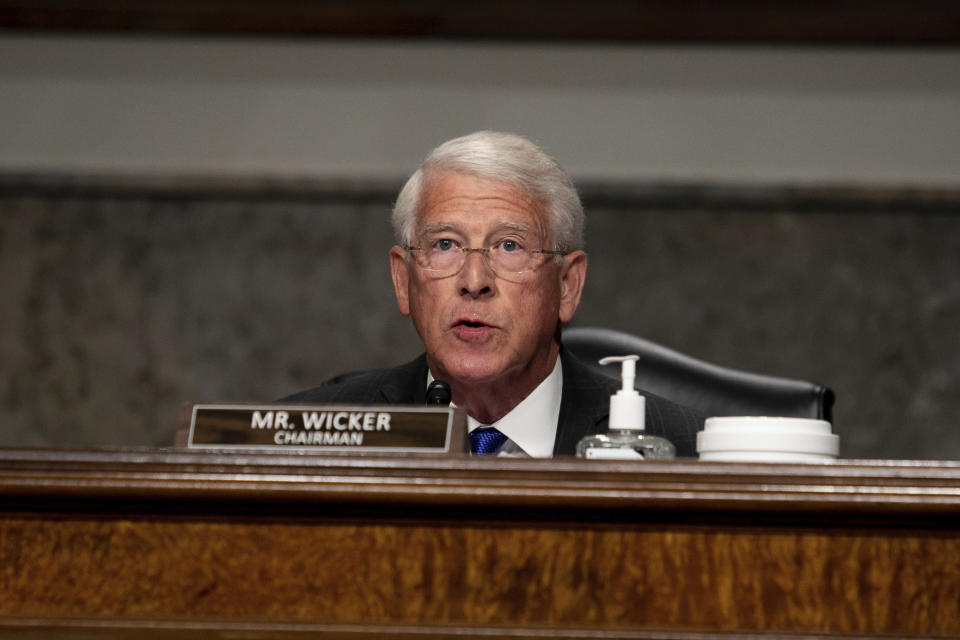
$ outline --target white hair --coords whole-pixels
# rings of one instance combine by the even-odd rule
[[[393,209],[392,222],[397,242],[404,246],[410,246],[423,189],[432,177],[445,173],[459,173],[513,184],[536,201],[543,204],[547,213],[555,250],[565,253],[583,248],[584,213],[581,202],[572,181],[556,161],[531,141],[515,134],[487,131],[481,131],[445,142],[431,151],[401,189]]]

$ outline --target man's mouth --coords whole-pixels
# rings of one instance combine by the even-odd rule
[[[496,328],[491,325],[480,320],[463,318],[453,323],[452,328],[454,333],[460,337],[465,339],[469,338],[474,339],[486,336],[491,330]]]

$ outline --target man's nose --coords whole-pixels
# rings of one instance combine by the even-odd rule
[[[461,292],[475,298],[490,294],[494,291],[495,277],[489,265],[485,251],[477,250],[469,250],[464,252],[464,264],[460,272]]]

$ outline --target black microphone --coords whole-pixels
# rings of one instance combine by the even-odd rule
[[[428,405],[436,405],[445,406],[449,405],[452,396],[449,384],[443,381],[435,380],[428,385],[425,402]]]

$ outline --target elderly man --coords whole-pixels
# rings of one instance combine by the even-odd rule
[[[582,249],[584,214],[573,183],[556,162],[530,141],[512,134],[480,132],[448,141],[431,152],[401,190],[393,214],[393,225],[399,244],[390,250],[390,266],[399,311],[410,317],[425,347],[425,354],[414,361],[396,368],[353,375],[285,399],[306,402],[422,403],[428,383],[434,379],[449,383],[453,403],[465,409],[475,453],[545,457],[572,454],[581,437],[605,431],[610,396],[618,387],[617,381],[595,374],[561,347],[561,327],[573,317],[586,279],[587,257]],[[702,427],[703,416],[646,392],[647,431],[670,439],[681,456],[694,456],[695,433]]]

